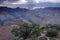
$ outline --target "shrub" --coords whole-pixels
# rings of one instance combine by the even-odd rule
[[[56,28],[56,30],[60,30],[60,25],[58,25],[54,28]]]
[[[30,24],[26,23],[24,23],[24,24],[19,27],[21,28],[14,28],[12,29],[12,33],[17,37],[18,37],[19,40],[21,36],[23,38],[25,39],[30,38],[33,36],[33,37],[37,36],[35,37],[40,36],[41,28],[40,30],[40,25],[39,25],[35,23]]]
[[[52,29],[48,31],[47,30],[46,36],[51,37],[56,37],[58,35],[58,31],[53,29]]]
[[[60,25],[56,24],[52,25],[50,25],[50,28],[58,30],[60,30]]]

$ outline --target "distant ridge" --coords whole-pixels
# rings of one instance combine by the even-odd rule
[[[4,26],[10,23],[11,22],[23,19],[28,21],[31,22],[35,22],[43,24],[51,24],[49,23],[54,24],[56,24],[54,23],[60,24],[60,7],[49,7],[41,8],[37,8],[33,10],[32,10],[25,8],[18,8],[20,7],[14,8],[4,7],[0,7],[0,25],[3,26]]]

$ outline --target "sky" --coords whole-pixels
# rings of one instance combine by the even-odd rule
[[[14,8],[12,7],[24,7],[28,8],[33,7],[51,7],[49,6],[54,7],[60,7],[59,3],[60,5],[60,0],[0,0],[0,6],[5,6]]]

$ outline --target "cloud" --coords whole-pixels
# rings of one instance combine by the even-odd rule
[[[29,7],[27,8],[35,7],[35,6],[39,7],[44,6],[42,7],[47,6],[51,6],[55,7],[53,6],[57,7],[55,6],[60,7],[59,4],[55,4],[58,3],[60,3],[60,0],[0,0],[0,6],[5,6],[14,8],[12,7]],[[48,2],[50,3],[47,3]]]
[[[60,3],[60,0],[0,0],[0,4],[4,3],[5,4],[30,4],[43,2],[49,2],[56,3]]]
[[[28,2],[25,0],[20,0],[14,3],[11,4],[26,4]]]
[[[2,3],[6,1],[9,2],[15,2],[19,0],[0,0],[0,3]]]
[[[35,0],[33,1],[37,3],[42,2],[49,2],[56,3],[60,3],[60,0]]]

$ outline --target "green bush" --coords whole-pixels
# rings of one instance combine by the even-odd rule
[[[45,27],[48,29],[48,28],[55,29],[59,31],[60,31],[60,25],[56,24],[51,25],[53,24],[49,24]]]
[[[60,30],[60,25],[57,25],[56,28],[56,30]]]
[[[40,36],[40,34],[41,30],[40,25],[36,24],[37,23],[27,24],[29,23],[25,23],[18,28],[13,28],[12,30],[12,34],[14,34],[17,38],[18,36],[18,39],[21,37],[25,39],[33,37],[37,36],[36,37]]]
[[[57,30],[60,30],[60,25],[56,24],[52,25],[50,27]]]
[[[58,35],[58,31],[53,29],[49,30],[48,30],[46,34],[46,36],[51,37],[56,37]]]

